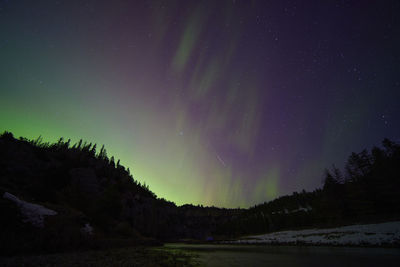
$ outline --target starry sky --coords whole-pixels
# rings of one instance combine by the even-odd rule
[[[392,0],[378,1],[281,0],[273,1],[128,1],[62,0],[56,1],[0,0],[0,131],[8,130],[18,137],[36,138],[40,135],[47,141],[55,141],[61,136],[75,142],[81,139],[105,145],[109,156],[113,155],[129,168],[135,179],[146,183],[157,196],[173,201],[179,205],[187,203],[228,207],[246,207],[303,189],[312,190],[322,186],[323,169],[334,165],[342,167],[349,154],[379,144],[386,137],[400,143],[400,2]]]

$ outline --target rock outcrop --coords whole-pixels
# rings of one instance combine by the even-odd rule
[[[36,227],[43,228],[44,226],[44,217],[47,216],[57,215],[57,212],[53,210],[46,208],[45,207],[41,205],[28,202],[21,200],[12,194],[5,192],[3,196],[3,198],[8,199],[14,202],[20,209],[21,213],[23,216],[23,222],[28,222],[31,224]]]

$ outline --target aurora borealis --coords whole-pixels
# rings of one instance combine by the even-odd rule
[[[35,138],[41,135],[45,141],[54,141],[62,136],[75,142],[82,139],[106,146],[109,156],[113,155],[131,170],[135,179],[146,183],[157,196],[173,201],[179,205],[187,203],[228,207],[246,207],[303,189],[312,190],[321,186],[323,169],[334,164],[341,167],[351,152],[377,145],[386,137],[400,142],[399,116],[400,110],[400,5],[398,1],[122,1],[11,1],[0,1],[0,131],[9,130],[17,136]]]

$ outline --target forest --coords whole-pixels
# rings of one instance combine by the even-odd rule
[[[139,183],[123,165],[112,156],[108,156],[104,145],[98,150],[96,144],[80,141],[75,144],[61,138],[55,143],[43,142],[41,137],[34,140],[29,140],[22,137],[16,140],[11,132],[4,132],[0,137],[0,204],[3,218],[0,222],[0,251],[4,254],[10,254],[40,251],[54,251],[127,246],[136,245],[154,245],[172,241],[209,242],[233,238],[243,235],[264,233],[287,229],[299,229],[313,227],[326,227],[362,223],[392,221],[400,219],[400,145],[384,138],[381,147],[374,147],[369,151],[365,150],[350,155],[342,171],[335,166],[325,170],[323,187],[310,192],[301,191],[245,209],[232,209],[197,206],[189,204],[181,206],[156,196],[146,184]],[[30,225],[17,205],[4,197],[7,192],[24,201],[41,205],[56,212],[56,216],[46,216],[44,228]],[[84,231],[85,227],[90,227],[90,234]]]
[[[303,191],[280,197],[272,201],[257,205],[248,209],[237,218],[220,227],[218,231],[229,235],[262,233],[280,230],[309,228],[310,227],[333,227],[341,225],[380,222],[396,220],[400,219],[400,146],[389,139],[383,139],[382,148],[374,146],[370,151],[364,150],[358,153],[353,152],[348,158],[343,171],[333,165],[331,169],[326,169],[323,175],[324,180],[323,187],[310,192]]]

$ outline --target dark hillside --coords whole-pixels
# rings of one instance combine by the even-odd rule
[[[97,153],[95,144],[80,142],[73,145],[61,138],[56,144],[43,143],[40,138],[32,141],[21,138],[17,141],[11,133],[5,132],[0,138],[0,203],[3,215],[0,227],[2,232],[1,251],[55,250],[89,246],[108,246],[147,243],[153,243],[157,240],[176,240],[182,238],[206,239],[216,229],[216,225],[227,220],[235,211],[213,208],[204,208],[188,205],[178,208],[174,203],[158,198],[147,186],[136,181],[124,167],[112,157],[108,158],[104,145]],[[39,204],[56,212],[56,216],[45,216],[45,227],[41,229],[21,221],[27,220],[14,203],[4,197],[6,192],[15,196],[25,202]],[[82,231],[87,224],[94,229],[89,236]],[[5,240],[14,240],[13,245]],[[26,239],[33,240],[26,243]],[[25,243],[24,248],[19,245]]]

